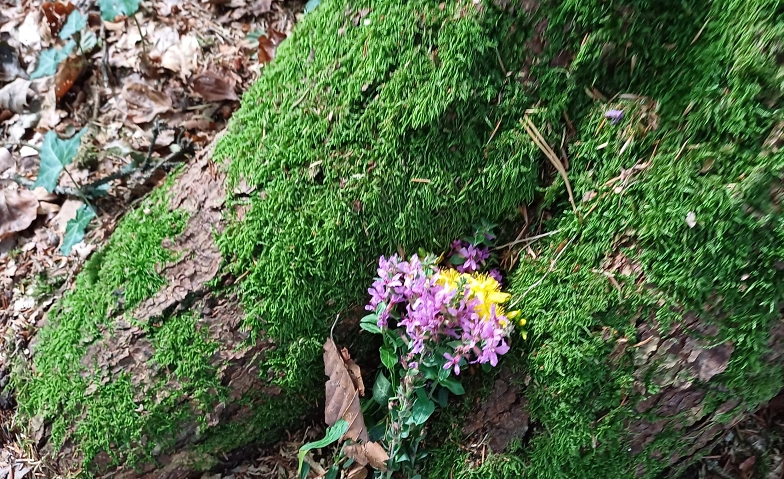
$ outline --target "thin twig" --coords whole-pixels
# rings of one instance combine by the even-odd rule
[[[564,181],[568,194],[570,202],[574,211],[575,215],[579,217],[571,186],[565,168],[552,149],[547,143],[528,115],[526,115],[520,121],[523,127],[535,143],[553,165],[559,173]]]
[[[508,247],[514,246],[521,243],[526,243],[530,244],[540,239],[550,236],[559,232],[561,230],[554,230],[549,232],[516,240],[496,247],[492,248],[493,251],[502,249]]]
[[[152,138],[148,150],[147,155],[144,161],[141,166],[140,170],[146,170],[151,159],[153,153],[154,147],[161,130],[161,125],[159,121],[156,121],[153,127]]]
[[[296,100],[292,105],[290,109],[292,110],[298,106],[305,98],[310,91],[311,87],[308,87],[301,97]]]
[[[552,271],[554,271],[557,261],[568,248],[573,241],[577,237],[576,233],[567,243],[556,256],[552,261],[548,269],[542,277],[536,282],[529,287],[522,295],[517,298],[510,304],[509,309],[513,308],[516,305],[523,299],[536,287],[541,284]]]
[[[75,188],[66,187],[60,186],[56,186],[53,192],[54,194],[75,197],[79,197],[79,191]],[[31,190],[33,189],[35,182],[24,177],[15,175],[10,179],[18,184]]]

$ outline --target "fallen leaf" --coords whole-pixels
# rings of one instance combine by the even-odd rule
[[[212,72],[204,72],[192,78],[191,83],[191,89],[207,101],[215,101],[230,100],[235,101],[239,99],[234,91],[234,86],[233,82],[226,81],[220,76]]]
[[[259,50],[258,51],[258,58],[260,63],[265,64],[270,62],[275,57],[276,49],[286,37],[286,35],[282,33],[270,28],[267,33],[267,35],[261,36],[258,39]]]
[[[266,13],[270,12],[271,8],[272,0],[258,0],[254,2],[250,7],[250,11],[256,16],[260,16]]]
[[[0,89],[0,109],[7,109],[17,113],[21,113],[27,105],[28,90],[31,82],[22,78],[18,78]]]
[[[364,479],[367,477],[368,473],[367,469],[363,466],[357,464],[352,467],[346,474],[346,479]]]
[[[0,191],[0,240],[14,233],[25,230],[35,219],[37,215],[38,201],[35,196],[31,191],[22,189],[12,189],[4,186]]]
[[[389,458],[389,456],[382,446],[376,442],[368,442],[361,444],[352,444],[345,446],[343,450],[347,457],[354,459],[360,465],[365,466],[369,464],[374,468],[380,471],[386,471],[386,462]]]
[[[69,91],[81,74],[86,64],[85,60],[80,56],[75,57],[69,57],[59,64],[57,72],[55,75],[55,95],[58,101]]]
[[[743,479],[748,479],[752,476],[752,472],[754,468],[756,461],[756,456],[752,455],[741,463],[738,467],[739,470]]]
[[[184,82],[190,75],[192,70],[196,68],[201,50],[197,39],[191,35],[186,35],[180,39],[178,43],[172,46],[165,51],[161,59],[161,66],[169,70],[180,73],[180,76]]]
[[[134,82],[132,83],[126,83],[122,91],[122,97],[125,101],[127,106],[126,111],[131,121],[138,124],[152,121],[156,115],[169,112],[172,107],[172,100],[166,93],[151,88],[145,84]]]
[[[60,210],[60,206],[56,204],[42,201],[39,201],[37,211],[37,215],[47,215],[51,213],[55,213]]]
[[[5,148],[0,148],[0,174],[4,172],[15,165],[11,153]]]
[[[68,199],[62,205],[58,214],[53,218],[52,222],[55,226],[58,233],[64,233],[68,222],[75,218],[78,210],[83,206],[83,201]]]
[[[364,384],[362,379],[360,367],[352,360],[349,353],[346,348],[341,348],[341,356],[345,364],[346,368],[350,375],[352,380],[358,391],[360,396],[364,396],[365,392]]]
[[[75,6],[70,2],[45,2],[41,5],[41,9],[46,18],[52,36],[57,35],[71,13],[75,10]]]
[[[355,441],[368,442],[368,436],[360,405],[358,387],[348,370],[341,353],[337,349],[332,339],[327,339],[324,345],[324,356],[325,374],[330,378],[326,383],[325,422],[332,427],[340,419],[344,419],[349,425],[347,432],[343,435],[343,439],[351,439]]]

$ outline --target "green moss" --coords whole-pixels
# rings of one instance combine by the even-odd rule
[[[87,345],[101,337],[101,329],[115,327],[110,314],[134,307],[157,291],[164,283],[164,279],[154,268],[172,259],[171,253],[161,246],[162,239],[174,237],[183,230],[186,218],[182,212],[170,212],[167,193],[175,176],[159,189],[138,209],[128,214],[119,225],[107,245],[87,262],[77,278],[74,290],[66,295],[49,314],[47,323],[38,334],[34,365],[34,377],[15,377],[14,386],[17,390],[20,416],[28,418],[39,416],[53,423],[52,443],[56,448],[60,447],[74,424],[73,440],[79,444],[88,460],[98,451],[114,451],[118,446],[139,440],[139,422],[144,420],[132,400],[134,390],[124,377],[102,385],[86,400],[84,395],[95,374],[82,364]]]
[[[781,121],[782,68],[775,59],[784,43],[784,27],[775,20],[782,11],[772,2],[713,1],[684,4],[677,2],[566,2],[549,10],[551,38],[558,39],[564,21],[582,20],[573,27],[589,33],[569,71],[572,82],[566,109],[580,135],[569,145],[570,179],[576,198],[596,197],[579,205],[580,221],[565,202],[560,181],[546,191],[550,206],[564,211],[546,224],[560,232],[541,248],[539,260],[524,259],[517,267],[512,286],[513,297],[529,320],[530,340],[510,353],[522,360],[532,381],[526,391],[533,421],[541,428],[515,457],[527,461],[525,477],[548,478],[589,477],[635,477],[637,466],[644,466],[645,477],[654,477],[666,469],[670,451],[680,450],[682,439],[678,431],[665,431],[639,455],[628,454],[628,422],[644,417],[633,409],[640,397],[635,391],[631,350],[616,364],[608,359],[620,337],[637,342],[635,321],[655,316],[664,328],[681,318],[670,307],[702,312],[703,320],[717,322],[721,332],[712,344],[731,341],[735,347],[728,369],[711,382],[721,384],[702,403],[708,413],[730,398],[742,400],[737,410],[752,409],[773,396],[784,384],[781,370],[771,370],[764,360],[769,329],[780,316],[779,306],[784,294],[784,276],[773,265],[784,256],[784,222],[770,190],[784,178],[784,155],[766,150],[762,144],[776,123]],[[601,272],[602,264],[617,251],[639,264],[652,289],[642,288],[616,273],[622,289],[618,291]],[[608,96],[629,93],[645,96],[644,102],[617,100],[605,105],[584,102],[584,87],[594,87]],[[612,190],[623,182],[611,182],[626,170],[650,162],[625,182],[622,195]],[[626,117],[616,126],[607,123],[603,113],[610,108],[623,109]],[[465,465],[454,471],[454,477],[474,477],[479,471]],[[433,477],[445,477],[441,459],[433,459]],[[651,114],[656,114],[658,129],[643,133]],[[698,224],[690,229],[685,218],[692,211]],[[664,452],[663,461],[648,455],[654,451]],[[500,470],[480,477],[506,477]],[[607,331],[617,331],[609,340],[603,337]],[[546,271],[557,257],[553,272]]]
[[[321,345],[337,314],[362,304],[379,255],[402,249],[414,252],[418,247],[440,250],[482,218],[495,219],[515,214],[518,206],[532,200],[537,172],[536,148],[514,121],[536,102],[535,91],[507,77],[498,57],[511,69],[524,62],[522,45],[532,25],[528,18],[505,15],[493,7],[478,8],[466,0],[439,7],[439,1],[413,1],[408,3],[324,1],[314,13],[308,15],[279,50],[275,61],[247,94],[213,157],[228,160],[231,182],[243,181],[258,187],[242,220],[235,221],[219,239],[233,273],[248,276],[238,286],[247,313],[246,324],[254,333],[270,335],[278,346],[262,367],[279,373],[277,382],[288,396],[301,396],[309,403],[322,395]],[[366,18],[353,20],[364,7],[371,8]]]

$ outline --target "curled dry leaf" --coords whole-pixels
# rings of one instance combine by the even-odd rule
[[[55,95],[57,100],[59,100],[70,90],[81,74],[87,62],[80,56],[75,57],[70,57],[65,60],[59,65],[55,78]]]
[[[0,240],[14,233],[25,230],[35,219],[37,215],[38,201],[33,193],[29,190],[17,189],[13,189],[3,186],[0,190]]]
[[[324,357],[325,373],[329,378],[326,384],[325,421],[330,427],[342,418],[349,424],[349,428],[342,438],[365,443],[369,440],[360,405],[359,385],[352,379],[352,375],[349,371],[342,354],[338,351],[331,337],[324,344]]]
[[[346,479],[364,479],[367,477],[368,473],[367,469],[363,465],[355,464],[346,474]]]
[[[361,444],[352,444],[345,446],[343,450],[347,457],[354,459],[360,465],[365,466],[369,464],[374,468],[380,471],[386,471],[386,462],[389,458],[389,456],[382,446],[376,442],[368,442]]]
[[[156,115],[166,113],[170,111],[172,107],[172,102],[170,97],[166,93],[155,90],[142,83],[132,82],[125,85],[122,92],[122,96],[126,103],[126,111],[131,121],[138,124],[152,121]]]
[[[8,149],[0,147],[0,174],[4,172],[14,166],[14,161],[12,156]]]
[[[7,109],[15,113],[21,113],[27,105],[28,92],[31,82],[22,78],[18,78],[0,89],[0,110]]]
[[[269,29],[267,35],[259,37],[258,42],[259,46],[258,55],[259,62],[263,64],[269,63],[275,56],[276,49],[286,37],[286,35],[273,29]]]
[[[238,98],[234,90],[234,82],[230,80],[226,81],[224,78],[213,72],[204,72],[193,77],[191,81],[191,89],[207,101],[216,101],[229,100],[236,101]]]
[[[64,24],[71,12],[75,10],[75,6],[70,2],[62,2],[56,1],[54,2],[45,2],[41,5],[41,9],[46,18],[52,36],[57,35]]]

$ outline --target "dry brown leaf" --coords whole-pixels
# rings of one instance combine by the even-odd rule
[[[178,43],[172,46],[165,51],[161,59],[161,66],[169,70],[180,73],[180,77],[185,81],[191,74],[192,70],[196,69],[201,49],[197,40],[194,36],[186,35],[180,39]]]
[[[359,367],[351,358],[349,353],[346,348],[341,348],[341,356],[344,361],[346,368],[350,375],[352,380],[358,391],[360,396],[364,396],[365,392],[364,384],[361,375],[361,371]]]
[[[374,468],[380,471],[386,471],[386,462],[389,458],[388,454],[380,444],[376,442],[367,442],[362,444],[352,444],[345,446],[343,450],[347,457],[354,459],[359,464],[365,466],[369,464]]]
[[[57,35],[72,11],[75,10],[75,6],[70,2],[45,2],[41,5],[41,9],[46,18],[52,36]]]
[[[193,77],[191,81],[191,87],[194,92],[198,94],[207,101],[216,101],[229,100],[236,101],[238,98],[234,90],[234,83],[228,76],[229,82],[214,72],[204,72]]]
[[[17,113],[21,113],[27,105],[28,92],[31,82],[31,81],[20,78],[17,79],[0,89],[0,109],[7,109]]]
[[[55,78],[55,95],[58,101],[69,91],[79,77],[86,65],[86,61],[80,56],[73,57],[70,57],[65,60],[59,65]]]
[[[83,202],[79,200],[74,200],[68,199],[62,205],[58,214],[53,218],[52,222],[56,227],[57,231],[61,233],[65,232],[68,221],[75,218],[78,210],[83,204]]]
[[[324,356],[325,374],[330,378],[326,383],[325,421],[330,426],[334,425],[342,417],[349,425],[347,432],[343,435],[342,439],[351,439],[355,441],[368,442],[368,436],[360,406],[358,387],[348,370],[342,355],[337,349],[331,337],[324,344]]]
[[[270,62],[275,56],[276,49],[286,37],[285,34],[270,28],[265,36],[261,36],[258,40],[259,44],[258,58],[260,63],[265,64]]]
[[[363,466],[356,464],[348,471],[346,475],[346,479],[364,479],[367,477],[368,473],[367,469]]]
[[[38,201],[33,193],[29,190],[17,189],[11,189],[7,187],[3,187],[0,191],[0,239],[7,237],[14,233],[25,230],[35,219],[37,215]]]
[[[153,89],[142,83],[132,82],[125,85],[122,92],[122,96],[127,105],[127,113],[131,121],[138,124],[152,121],[156,115],[169,112],[172,107],[172,102],[170,97],[166,93]]]

